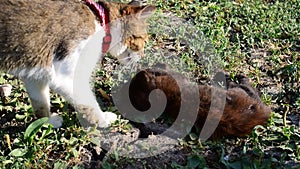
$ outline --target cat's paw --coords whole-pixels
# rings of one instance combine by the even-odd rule
[[[49,117],[48,122],[48,123],[52,124],[54,128],[58,128],[62,126],[63,122],[63,118],[58,115],[59,114],[54,113]]]
[[[111,123],[112,123],[118,119],[118,116],[115,114],[111,112],[103,112],[104,117],[105,121],[105,123],[101,123],[98,125],[100,128],[104,128],[109,127]]]

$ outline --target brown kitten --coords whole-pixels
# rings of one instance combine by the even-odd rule
[[[60,126],[62,122],[61,118],[55,115],[51,115],[50,110],[49,88],[63,96],[77,108],[83,115],[89,123],[98,123],[100,127],[106,127],[112,121],[116,119],[116,114],[101,111],[91,89],[89,82],[94,68],[101,57],[107,51],[116,57],[121,61],[128,62],[137,60],[143,52],[143,48],[147,39],[146,20],[154,11],[154,6],[142,6],[102,1],[95,2],[91,0],[6,0],[0,2],[0,69],[17,76],[23,80],[35,112],[38,117],[51,117],[49,121],[56,127]]]
[[[231,86],[227,91],[221,88],[204,85],[198,85],[200,101],[198,114],[195,126],[201,129],[206,121],[209,122],[214,122],[216,117],[222,113],[222,117],[216,129],[213,133],[210,138],[215,139],[225,136],[235,136],[242,137],[248,135],[256,125],[262,125],[266,123],[272,110],[258,99],[257,93],[248,94],[243,88]],[[177,84],[185,86],[185,92],[192,95],[196,93],[189,92],[189,87],[187,79],[180,75],[176,75],[177,83],[167,70],[155,69],[147,69],[141,71],[131,80],[129,88],[129,97],[132,104],[138,111],[145,111],[150,108],[149,95],[152,90],[159,89],[165,93],[167,99],[167,103],[164,114],[174,120],[177,116],[180,110],[181,103],[184,104],[193,104],[193,100],[182,100],[181,97],[180,89]],[[226,96],[226,100],[224,110],[217,104],[222,102],[222,97],[215,98],[213,108],[211,108],[212,100],[212,91],[215,92],[216,96]],[[248,84],[235,84],[236,86],[240,85],[244,85],[244,87],[254,92],[254,89]],[[154,98],[159,101],[161,97]],[[185,112],[188,117],[190,112]],[[126,107],[121,109],[126,111]],[[209,112],[211,116],[207,116]]]

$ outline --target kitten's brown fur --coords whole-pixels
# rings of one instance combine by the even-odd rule
[[[195,126],[201,129],[206,121],[214,121],[216,116],[217,117],[221,112],[222,116],[218,126],[210,138],[216,139],[225,136],[235,136],[242,137],[248,135],[256,125],[262,125],[266,123],[270,115],[271,109],[258,99],[257,93],[253,92],[249,93],[245,92],[242,88],[232,86],[227,91],[218,87],[213,87],[205,85],[199,85],[199,90],[200,102],[197,120],[196,121]],[[134,107],[141,111],[145,111],[150,108],[149,95],[152,90],[157,89],[161,89],[165,94],[167,99],[167,104],[164,113],[169,117],[175,119],[179,112],[181,103],[186,104],[193,104],[193,101],[189,100],[181,100],[180,88],[178,87],[177,82],[183,84],[186,88],[185,92],[189,92],[188,86],[186,85],[187,81],[185,78],[179,75],[175,78],[182,78],[176,82],[168,72],[163,70],[147,69],[140,72],[131,80],[129,90],[129,97]],[[212,98],[212,91],[213,89],[217,96],[226,95],[226,102],[224,110],[219,108],[217,104],[211,109]],[[237,85],[242,85],[252,91],[255,90],[248,84],[234,84]],[[214,103],[222,103],[222,98],[217,97]],[[211,119],[207,119],[209,113],[211,113]],[[185,112],[188,117],[190,112]],[[192,95],[196,93],[188,93]],[[159,96],[157,100],[161,99]]]

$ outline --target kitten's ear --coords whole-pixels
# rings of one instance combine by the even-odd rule
[[[142,0],[131,0],[133,1],[129,2],[129,5],[144,6],[148,5],[147,4],[147,2]]]
[[[134,79],[135,77],[135,80],[139,81],[141,83],[147,83],[151,80],[149,80],[149,75],[147,71],[143,70],[139,72],[135,75]]]
[[[151,16],[155,11],[155,7],[150,5],[145,6],[129,5],[125,4],[127,5],[122,9],[121,14],[123,16],[127,16],[134,15],[141,19],[145,19]]]
[[[147,5],[146,7],[145,5],[139,13],[139,17],[145,19],[151,16],[155,11],[155,7],[151,5]]]

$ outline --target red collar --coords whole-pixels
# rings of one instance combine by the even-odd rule
[[[96,13],[97,17],[99,17],[102,24],[102,26],[105,32],[105,35],[103,39],[102,46],[102,52],[103,54],[107,52],[110,46],[111,40],[111,36],[109,22],[109,18],[108,11],[105,9],[104,9],[102,5],[98,3],[93,1],[94,0],[83,0],[90,9],[95,13]]]

